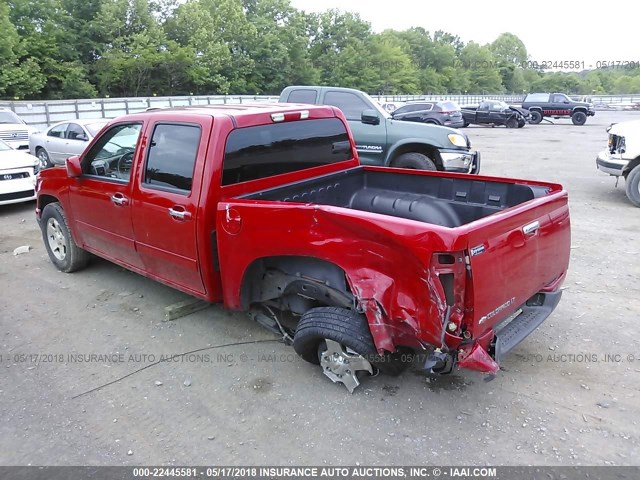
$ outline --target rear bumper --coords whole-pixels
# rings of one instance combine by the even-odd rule
[[[459,173],[478,174],[480,170],[481,157],[480,152],[476,151],[446,150],[441,150],[440,154],[442,161],[444,171],[448,172]]]
[[[562,290],[557,291],[549,293],[541,293],[533,297],[535,301],[531,300],[520,308],[521,313],[505,325],[500,327],[495,334],[494,358],[499,364],[503,358],[548,318],[558,305],[562,295]],[[529,302],[536,303],[532,305],[528,305]]]
[[[612,155],[608,150],[604,150],[599,153],[596,159],[596,163],[597,169],[603,172],[613,176],[622,176],[623,171],[627,164],[628,164],[628,160],[620,158],[620,155]]]

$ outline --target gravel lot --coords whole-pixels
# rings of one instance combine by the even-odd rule
[[[498,378],[486,383],[482,375],[461,371],[452,376],[430,379],[409,370],[399,377],[381,376],[369,379],[353,395],[324,377],[319,370],[297,358],[291,348],[275,342],[210,350],[156,365],[89,394],[75,397],[165,357],[215,345],[275,338],[242,314],[229,313],[215,306],[172,322],[163,323],[164,307],[187,296],[99,259],[86,270],[70,275],[57,272],[48,260],[33,213],[33,203],[0,207],[0,401],[0,465],[104,465],[173,464],[370,465],[469,464],[478,465],[634,465],[640,457],[640,279],[639,246],[640,211],[626,200],[623,181],[614,189],[615,180],[595,170],[595,155],[607,145],[605,127],[613,121],[640,119],[640,113],[600,112],[583,127],[575,127],[568,120],[517,129],[468,127],[474,147],[482,151],[484,174],[545,180],[562,183],[569,192],[573,227],[572,261],[562,301],[553,315],[508,357]],[[14,257],[14,248],[30,244],[31,252]]]

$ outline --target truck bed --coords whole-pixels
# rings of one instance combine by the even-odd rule
[[[451,228],[466,224],[547,194],[550,189],[541,186],[461,178],[404,174],[394,171],[377,171],[359,167],[345,171],[248,195],[240,198],[273,201],[321,204],[393,216]]]

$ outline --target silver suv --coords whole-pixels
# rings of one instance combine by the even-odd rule
[[[36,129],[28,125],[18,116],[11,110],[4,108],[0,108],[0,139],[16,150],[29,150],[29,136],[37,131]]]

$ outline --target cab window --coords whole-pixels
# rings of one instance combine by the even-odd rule
[[[192,187],[193,175],[198,149],[200,144],[201,130],[198,125],[170,124],[159,124],[155,126],[148,151],[148,156],[145,169],[144,183],[147,187],[162,190],[166,189],[180,193],[189,193]]]
[[[84,157],[82,161],[83,174],[118,181],[129,181],[136,146],[141,130],[142,123],[126,123],[115,125],[105,132],[91,148]]]

